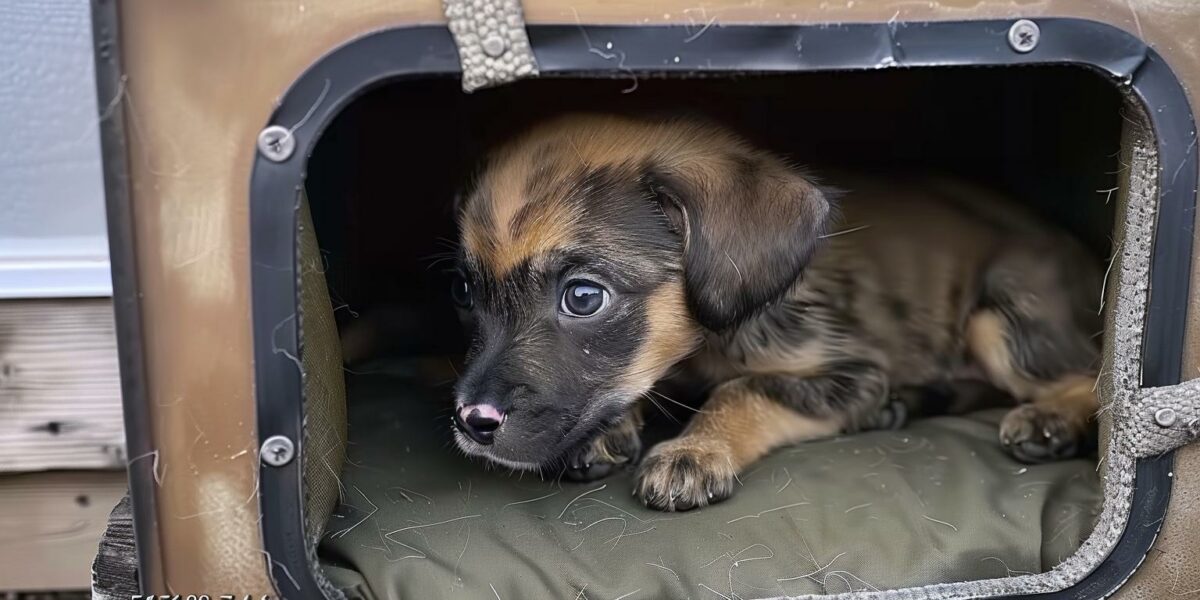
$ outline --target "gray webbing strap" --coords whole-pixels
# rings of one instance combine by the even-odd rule
[[[538,75],[538,67],[526,32],[520,0],[443,0],[443,10],[449,22],[449,27],[457,45],[462,71],[462,87],[465,92],[511,82],[521,78]]]
[[[1135,456],[1143,457],[1156,455],[1177,448],[1194,440],[1200,435],[1200,378],[1176,385],[1142,389],[1135,396],[1132,403],[1132,421],[1123,433],[1128,437],[1128,447]]]

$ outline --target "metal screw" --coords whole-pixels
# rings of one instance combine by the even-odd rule
[[[1156,423],[1162,427],[1170,427],[1175,424],[1177,418],[1177,414],[1175,410],[1171,408],[1161,408],[1155,412],[1154,417]]]
[[[497,34],[493,34],[482,41],[482,49],[489,57],[496,58],[503,54],[507,50],[507,45],[503,37]]]
[[[265,440],[260,450],[260,457],[262,461],[271,466],[278,467],[282,467],[289,463],[293,459],[295,452],[295,447],[293,442],[290,438],[280,435],[275,435]]]
[[[1022,19],[1015,22],[1010,28],[1007,34],[1008,43],[1013,50],[1020,53],[1028,53],[1035,49],[1039,42],[1040,38],[1040,27],[1034,22],[1027,19]]]
[[[295,138],[288,129],[279,125],[272,125],[262,130],[257,139],[257,146],[261,154],[266,158],[274,162],[282,162],[286,160],[293,154],[296,144]]]

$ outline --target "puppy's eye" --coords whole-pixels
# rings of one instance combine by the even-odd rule
[[[470,309],[473,304],[473,299],[469,282],[465,278],[460,275],[454,275],[451,286],[451,297],[455,304],[464,309]]]
[[[598,284],[586,281],[576,281],[569,284],[563,294],[560,305],[560,312],[568,316],[577,317],[589,317],[595,315],[608,305],[609,295],[607,290]]]

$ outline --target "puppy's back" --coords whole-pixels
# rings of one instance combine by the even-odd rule
[[[838,207],[840,214],[806,274],[808,285],[841,303],[851,320],[859,324],[862,334],[883,350],[900,380],[920,381],[961,368],[966,320],[987,300],[988,287],[1008,284],[1002,278],[1038,279],[1048,283],[1042,287],[1067,296],[1074,313],[1062,317],[1099,331],[1100,271],[1098,261],[1087,253],[1078,241],[1042,220],[1003,195],[958,181],[938,178],[910,178],[896,179],[841,177],[833,181],[844,191]]]

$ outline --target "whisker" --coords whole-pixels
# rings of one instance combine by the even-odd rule
[[[439,236],[434,241],[443,245],[443,246],[456,251],[459,249],[460,245],[458,240]]]
[[[651,396],[644,392],[643,397],[653,404],[664,415],[672,421],[678,425],[682,425],[682,423],[668,411]]]
[[[702,413],[703,411],[671,398],[660,392],[654,390],[650,390],[650,393],[652,393],[659,397],[679,406],[696,413]]]
[[[441,264],[444,264],[448,262],[452,262],[456,260],[457,256],[446,256],[442,257],[429,257],[432,258],[431,262],[427,265],[426,270],[427,271],[431,270]],[[429,258],[424,260],[430,260]]]

